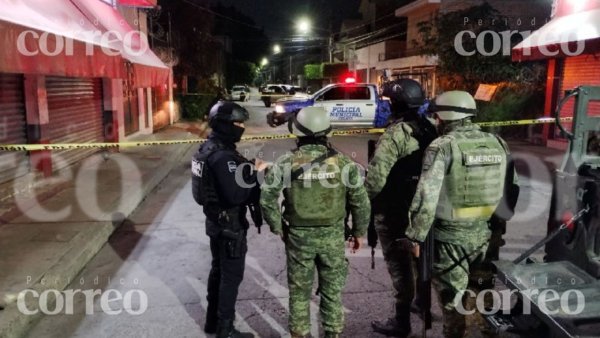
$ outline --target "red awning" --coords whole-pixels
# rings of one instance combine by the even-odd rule
[[[0,72],[19,73],[27,73],[81,77],[102,77],[123,78],[126,74],[122,59],[118,53],[118,44],[103,41],[92,23],[70,2],[57,0],[0,0],[0,45]]]
[[[104,33],[108,32],[117,39],[120,39],[119,49],[123,57],[128,60],[133,64],[134,78],[134,87],[149,87],[161,85],[166,83],[171,69],[165,65],[152,51],[150,48],[147,37],[131,27],[120,13],[111,6],[97,0],[71,0],[91,22],[96,23],[96,27]]]
[[[595,9],[600,9],[600,1],[596,0],[555,0],[555,16],[560,17],[577,13],[582,12],[589,11]]]
[[[513,48],[512,53],[512,61],[522,61],[563,57],[595,53],[600,51],[600,8],[591,10],[554,18]]]
[[[141,7],[156,7],[157,3],[157,0],[118,0],[118,2],[122,5],[126,6]]]

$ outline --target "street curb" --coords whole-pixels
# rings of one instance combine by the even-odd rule
[[[165,165],[156,170],[154,174],[142,188],[142,192],[136,200],[135,195],[122,199],[126,203],[120,203],[121,208],[112,222],[108,221],[93,222],[89,230],[81,232],[71,240],[72,245],[68,250],[53,266],[48,269],[44,275],[29,288],[36,291],[40,294],[46,290],[51,289],[64,290],[68,285],[68,281],[72,281],[107,242],[112,233],[121,225],[126,218],[130,216],[147,195],[155,189],[179,163],[183,156],[188,153],[193,145],[186,145],[179,147],[165,161]],[[13,302],[0,312],[0,338],[15,338],[22,337],[45,315],[40,312],[34,315],[25,315],[18,310],[16,302]],[[61,281],[50,285],[41,285],[41,278],[51,281]],[[34,308],[33,300],[30,296],[30,301],[26,303],[29,309]],[[48,308],[53,309],[54,301],[50,299]]]

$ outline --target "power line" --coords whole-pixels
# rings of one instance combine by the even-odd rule
[[[389,13],[374,20],[370,22],[365,23],[357,26],[354,26],[347,30],[342,32],[342,31],[335,33],[332,34],[335,35],[339,35],[343,33],[347,33],[372,24],[379,21],[391,16],[395,16],[395,11],[391,13]]]
[[[210,9],[202,6],[192,1],[188,0],[184,0],[184,2],[195,7],[196,8],[205,11],[214,15],[238,24],[253,28],[259,30],[263,29],[264,28],[258,26],[247,23],[225,15],[221,14]]]
[[[370,38],[375,37],[402,24],[403,23],[399,23],[392,25],[378,30],[374,32],[370,32],[362,35],[357,36],[347,41],[340,41],[340,43],[347,44],[357,43],[358,42],[363,41]]]

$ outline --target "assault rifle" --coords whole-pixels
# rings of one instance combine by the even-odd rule
[[[423,327],[422,336],[426,338],[426,331],[432,327],[431,304],[431,286],[433,262],[434,250],[433,232],[430,231],[425,240],[420,246],[420,249],[418,263],[417,292],[416,302],[419,308],[419,315],[423,322]]]
[[[375,270],[375,248],[377,245],[378,240],[378,236],[375,229],[374,220],[374,215],[373,208],[371,208],[371,212],[367,235],[367,240],[368,244],[371,248],[371,268]],[[374,156],[377,140],[368,140],[368,161],[370,162]]]

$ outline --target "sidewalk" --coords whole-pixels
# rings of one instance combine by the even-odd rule
[[[30,193],[19,193],[9,199],[3,198],[0,207],[0,287],[0,305],[5,308],[0,311],[0,337],[20,337],[32,323],[36,322],[42,315],[23,315],[17,307],[16,295],[21,291],[27,289],[35,290],[40,294],[46,290],[63,290],[107,241],[109,237],[134,210],[139,204],[169,173],[183,156],[191,156],[197,145],[166,145],[150,147],[124,148],[117,153],[98,153],[85,160],[57,172],[53,178],[29,183],[33,187]],[[139,136],[134,140],[198,139],[206,127],[202,124],[182,122],[152,135]],[[29,296],[28,301],[38,301]],[[30,304],[29,309],[37,308]]]

